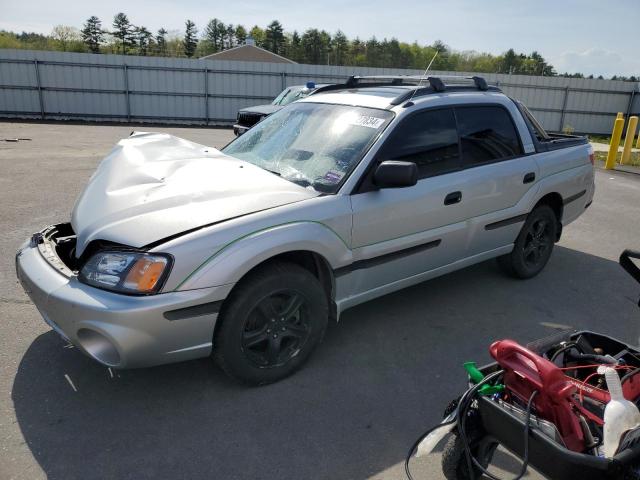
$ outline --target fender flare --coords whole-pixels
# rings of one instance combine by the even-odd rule
[[[345,240],[326,224],[315,221],[296,221],[269,227],[246,234],[231,241],[219,248],[181,282],[177,286],[174,290],[187,290],[236,283],[254,267],[280,254],[295,251],[309,251],[322,256],[333,270],[352,263],[352,252]]]

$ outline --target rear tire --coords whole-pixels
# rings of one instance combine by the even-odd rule
[[[214,336],[213,347],[215,361],[228,375],[238,381],[251,385],[263,385],[280,380],[290,375],[302,366],[323,338],[328,322],[328,303],[326,294],[318,279],[307,270],[293,263],[272,262],[251,273],[238,284],[224,304],[220,319],[221,323]]]
[[[542,271],[550,258],[557,236],[558,220],[552,208],[547,205],[540,205],[529,214],[515,242],[512,252],[497,258],[498,264],[504,272],[515,278],[524,279],[532,278]]]

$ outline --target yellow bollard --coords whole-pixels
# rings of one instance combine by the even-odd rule
[[[624,125],[624,119],[620,118],[615,119],[614,127],[612,133],[610,146],[608,154],[605,165],[605,169],[614,169],[619,146]]]
[[[629,122],[627,128],[624,145],[623,151],[621,159],[620,164],[623,165],[629,162],[630,157],[636,130],[638,122],[638,117],[636,116],[629,117]]]
[[[616,119],[620,119],[620,118],[624,119],[624,115],[623,112],[618,112],[616,118]]]
[[[635,147],[636,149],[640,149],[640,133],[638,136],[637,142]]]

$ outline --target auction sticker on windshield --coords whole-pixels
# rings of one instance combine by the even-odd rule
[[[384,119],[372,116],[360,115],[349,123],[356,126],[362,126],[370,128],[377,129],[384,123]]]

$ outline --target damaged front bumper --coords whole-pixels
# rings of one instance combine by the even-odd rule
[[[61,260],[46,238],[49,229],[45,229],[23,245],[16,254],[16,270],[18,279],[46,322],[58,333],[85,353],[106,366],[117,368],[144,367],[207,356],[211,353],[213,333],[221,302],[228,294],[232,285],[143,296],[131,296],[106,291],[81,283],[74,271]]]

